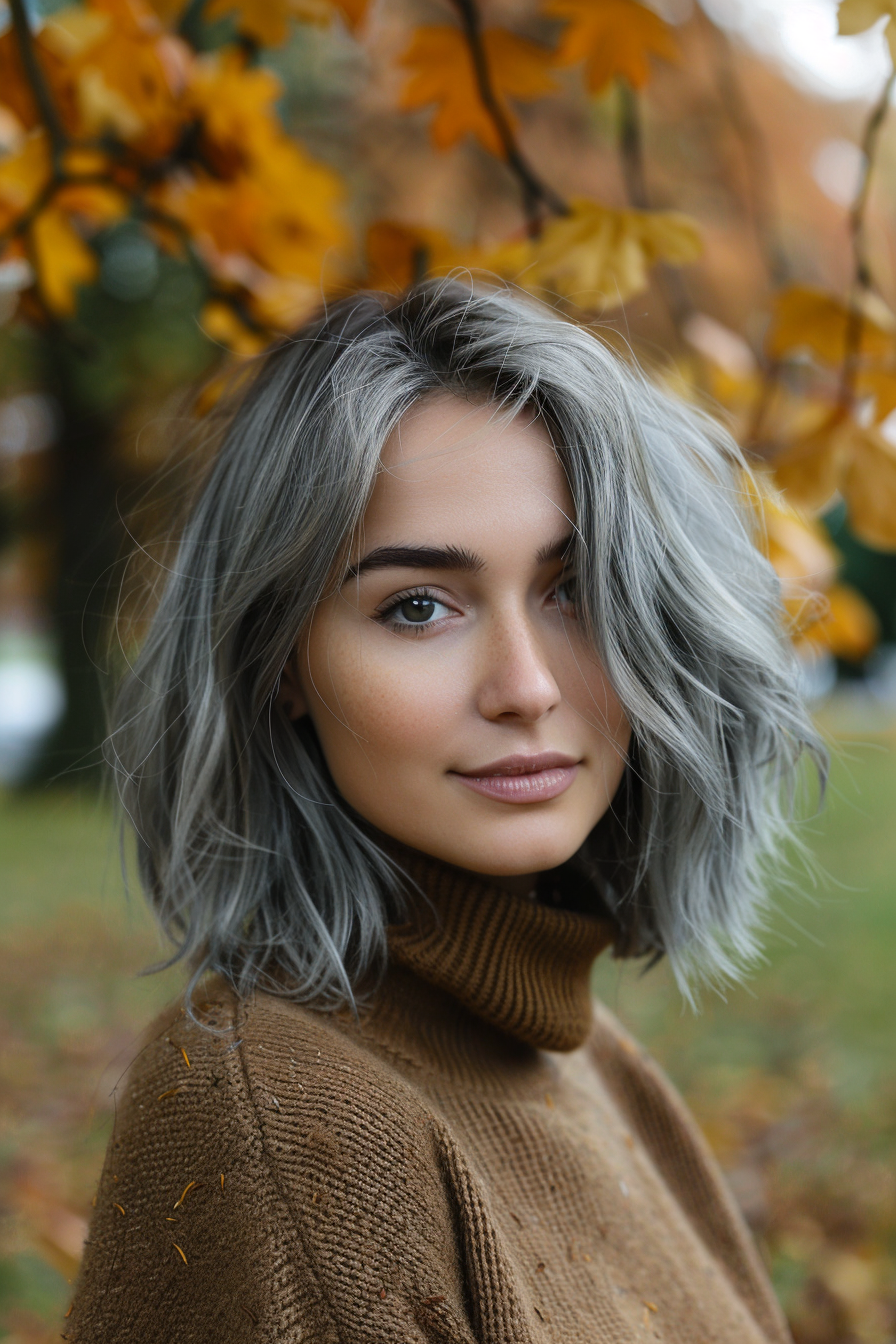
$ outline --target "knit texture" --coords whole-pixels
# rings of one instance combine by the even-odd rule
[[[591,1009],[588,986],[591,963],[612,934],[600,921],[508,894],[483,881],[418,856],[406,865],[420,892],[412,922],[390,930],[390,969],[362,1014],[326,1014],[262,993],[242,1004],[221,984],[201,1007],[209,1032],[177,1009],[151,1031],[123,1089],[72,1312],[63,1325],[65,1339],[102,1344],[134,1339],[144,1344],[332,1344],[628,1344],[651,1339],[677,1344],[785,1344],[789,1337],[759,1260],[704,1141],[668,1081],[604,1008]]]

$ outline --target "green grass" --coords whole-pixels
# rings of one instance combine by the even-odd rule
[[[858,1100],[893,1074],[896,1037],[896,754],[891,740],[883,736],[876,741],[841,743],[836,747],[826,805],[821,815],[805,824],[802,835],[817,862],[816,878],[796,867],[793,886],[775,893],[764,959],[743,986],[728,991],[724,998],[704,992],[699,1016],[684,1008],[667,966],[644,975],[619,963],[601,963],[597,975],[597,991],[663,1059],[684,1087],[694,1072],[712,1065],[721,1068],[780,1067],[786,1059],[809,1052],[821,1057],[837,1088]]]

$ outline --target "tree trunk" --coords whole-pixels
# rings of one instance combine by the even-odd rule
[[[45,341],[45,387],[57,400],[61,421],[54,451],[54,467],[44,517],[54,563],[54,576],[49,597],[50,614],[56,639],[66,696],[64,715],[44,744],[26,783],[97,784],[101,776],[101,745],[105,732],[104,683],[116,561],[119,554],[120,530],[116,504],[116,483],[111,450],[113,433],[111,415],[90,396],[91,371],[86,358],[57,333],[49,333]]]

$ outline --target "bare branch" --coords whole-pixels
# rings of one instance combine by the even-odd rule
[[[507,163],[520,185],[529,233],[533,236],[539,235],[544,222],[544,209],[555,215],[569,214],[569,208],[564,200],[537,176],[520,149],[505,112],[495,91],[482,38],[481,20],[475,0],[451,0],[461,20],[474,68],[480,99],[496,130]]]
[[[33,40],[28,14],[24,0],[9,0],[10,10],[19,53],[26,77],[34,97],[40,118],[49,136],[54,163],[56,168],[68,142],[44,73],[41,67]]]

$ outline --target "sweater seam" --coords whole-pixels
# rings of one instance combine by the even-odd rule
[[[250,1076],[244,1043],[241,1038],[237,1052],[239,1056],[245,1092],[250,1106],[267,1168],[268,1177],[288,1215],[296,1237],[308,1264],[314,1267],[314,1282],[319,1301],[325,1306],[337,1340],[343,1344],[344,1337],[338,1325],[330,1299],[321,1286],[314,1259],[309,1250],[298,1219],[294,1212],[292,1204],[277,1173],[277,1165],[268,1147]]]

